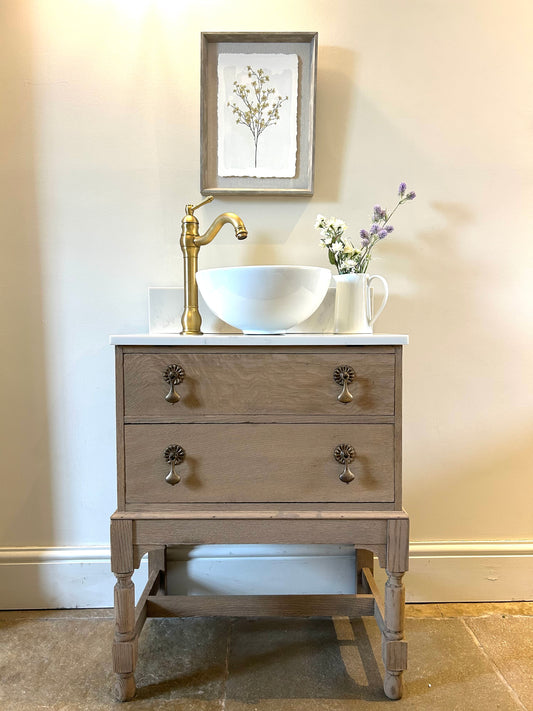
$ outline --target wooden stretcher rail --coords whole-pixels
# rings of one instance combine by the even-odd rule
[[[371,617],[374,613],[374,599],[372,595],[267,595],[195,596],[148,596],[147,601],[147,617],[203,616],[260,617],[294,616],[299,617],[343,616],[354,617],[363,615]]]

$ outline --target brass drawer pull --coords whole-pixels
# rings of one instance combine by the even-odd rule
[[[343,482],[348,484],[355,479],[355,475],[350,470],[348,466],[355,458],[356,453],[353,447],[348,444],[339,444],[334,451],[334,459],[344,466],[343,472],[339,475],[339,479]]]
[[[348,385],[353,382],[355,375],[354,369],[348,365],[343,365],[338,367],[334,370],[333,377],[336,383],[342,386],[342,390],[337,399],[343,403],[348,403],[353,400],[353,396],[348,389]]]
[[[176,364],[172,364],[167,367],[163,376],[164,380],[170,385],[170,389],[165,398],[169,403],[173,404],[179,401],[180,397],[179,393],[175,390],[175,386],[181,383],[184,379],[185,373],[182,367]]]
[[[175,467],[184,461],[186,454],[185,450],[179,445],[175,444],[168,446],[164,453],[165,460],[170,464],[170,472],[165,478],[166,482],[173,486],[179,483],[181,479],[180,475],[175,471]]]

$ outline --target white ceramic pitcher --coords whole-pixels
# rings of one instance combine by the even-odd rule
[[[336,283],[335,306],[335,333],[373,333],[373,324],[382,312],[388,299],[388,285],[385,279],[379,275],[357,274],[352,273],[333,276]],[[383,285],[384,293],[381,303],[378,309],[374,311],[372,294],[373,289],[370,285],[373,280],[379,280]]]

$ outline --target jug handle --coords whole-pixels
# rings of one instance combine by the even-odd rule
[[[373,325],[382,312],[387,302],[388,298],[388,285],[386,280],[382,276],[376,275],[368,276],[367,287],[370,287],[370,283],[375,279],[381,281],[384,289],[384,293],[382,301],[379,307],[369,320],[369,324]]]

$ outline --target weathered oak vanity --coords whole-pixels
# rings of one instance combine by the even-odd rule
[[[124,701],[135,696],[134,674],[139,634],[147,617],[206,615],[255,616],[374,615],[383,635],[384,691],[393,700],[402,695],[402,674],[407,662],[407,643],[403,640],[404,594],[402,579],[408,565],[408,518],[401,503],[401,362],[406,336],[309,334],[276,336],[213,335],[209,336],[118,336],[110,338],[116,349],[118,485],[118,508],[111,518],[111,565],[117,580],[115,591],[116,628],[113,655],[117,699]],[[175,596],[165,594],[166,546],[207,543],[352,543],[357,563],[356,594],[338,595],[226,596]],[[149,580],[136,606],[131,575],[148,552]],[[373,578],[373,555],[388,575],[383,598]]]

